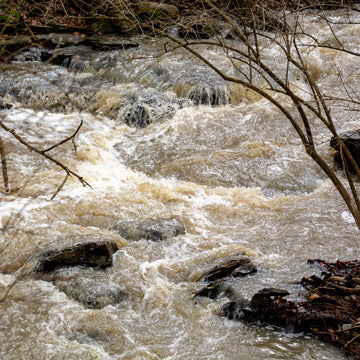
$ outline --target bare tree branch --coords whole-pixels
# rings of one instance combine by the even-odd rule
[[[83,186],[87,186],[92,188],[90,184],[81,176],[70,169],[61,162],[45,152],[50,149],[46,149],[46,151],[38,149],[33,146],[29,143],[22,137],[15,132],[15,130],[11,129],[7,126],[0,120],[0,126],[6,131],[12,134],[18,141],[24,145],[30,150],[35,152],[49,160],[54,163],[60,167],[65,171],[67,175],[65,179],[56,192],[52,199],[54,198],[64,185],[69,176],[73,175],[78,179]],[[69,138],[64,140],[68,140],[72,138],[76,134],[78,130]]]
[[[8,176],[7,171],[7,165],[5,149],[3,143],[1,136],[0,139],[0,151],[2,167],[2,173],[4,185],[5,192],[9,192]]]
[[[83,121],[82,119],[78,127],[74,133],[72,135],[58,143],[42,151],[43,154],[71,140],[73,141],[75,137],[79,131],[82,125],[83,125]],[[74,148],[76,149],[75,145]]]

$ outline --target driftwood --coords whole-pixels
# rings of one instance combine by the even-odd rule
[[[360,359],[360,262],[356,261],[328,263],[321,260],[309,260],[309,264],[318,264],[323,270],[321,276],[304,277],[300,282],[307,291],[305,297],[307,301],[295,302],[284,299],[289,293],[285,290],[271,288],[263,289],[254,295],[251,300],[237,299],[227,302],[223,307],[223,314],[230,319],[260,323],[283,329],[288,332],[296,332],[309,333],[322,340],[330,343],[343,350],[350,359]],[[207,296],[213,299],[217,297],[219,284],[222,282],[218,280],[195,294],[195,296]]]

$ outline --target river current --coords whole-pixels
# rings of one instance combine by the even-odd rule
[[[190,295],[207,284],[195,281],[200,275],[229,258],[240,254],[248,256],[259,270],[255,275],[235,281],[233,286],[238,294],[247,299],[265,286],[289,290],[289,299],[302,300],[303,289],[297,284],[303,276],[309,276],[318,270],[306,263],[308,258],[320,258],[328,261],[360,259],[359,232],[344,203],[328,179],[306,154],[300,141],[284,116],[265,100],[240,88],[233,88],[188,54],[178,51],[154,58],[163,47],[162,40],[136,40],[141,45],[137,48],[95,53],[80,48],[80,54],[87,59],[80,71],[36,61],[24,62],[20,59],[0,74],[0,83],[3,99],[14,104],[11,109],[1,111],[1,120],[37,148],[46,148],[70,136],[83,120],[83,125],[75,139],[52,150],[51,154],[87,180],[92,188],[84,187],[74,178],[69,179],[55,198],[50,200],[66,175],[60,168],[20,145],[11,134],[0,130],[7,153],[10,193],[1,192],[0,215],[2,229],[0,241],[0,295],[5,297],[0,303],[0,358],[5,360],[20,359],[125,359],[200,360],[317,359],[330,360],[345,359],[340,351],[305,334],[290,334],[276,329],[232,321],[220,316],[222,301],[203,299],[193,300]],[[125,297],[118,303],[99,310],[87,309],[64,294],[53,283],[34,276],[29,270],[32,258],[44,250],[64,248],[80,243],[106,240],[116,242],[121,249],[114,254],[113,265],[105,271],[79,268],[65,270],[63,276],[76,279],[86,286],[100,289],[121,289]],[[335,93],[344,92],[336,72],[356,95],[359,81],[358,59],[345,53],[323,48],[306,52],[308,64],[321,87]],[[124,239],[115,229],[123,221],[159,221],[174,219],[184,224],[185,234],[155,242],[147,240],[131,241]],[[338,11],[329,14],[338,38],[355,52],[360,50],[360,25],[356,23],[357,14]],[[221,89],[224,105],[195,104],[183,95],[197,89]],[[339,130],[359,129],[359,112],[334,106],[331,112]],[[319,14],[303,13],[304,26],[323,42],[333,35]],[[150,124],[143,128],[129,127],[123,119],[137,111],[134,103],[147,110]],[[314,119],[315,139],[321,146],[321,154],[331,163],[330,134],[323,132]],[[264,49],[269,64],[281,72],[283,65],[281,55],[270,46]],[[228,66],[226,57],[213,49],[204,47],[204,53],[218,58],[220,66]],[[295,72],[292,81],[302,92],[307,83]]]

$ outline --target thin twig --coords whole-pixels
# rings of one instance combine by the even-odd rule
[[[345,348],[353,342],[360,337],[360,334],[358,334],[354,337],[344,345],[344,349]]]
[[[80,129],[83,124],[83,120],[82,119],[78,127],[74,133],[72,135],[58,143],[42,151],[43,154],[69,141],[69,140],[73,140],[75,136],[76,136]]]
[[[90,184],[81,176],[66,166],[61,162],[45,152],[36,148],[30,144],[28,142],[15,132],[15,130],[11,129],[2,122],[0,120],[0,127],[1,127],[5,130],[10,133],[21,143],[26,146],[29,150],[33,151],[46,158],[60,167],[70,176],[72,175],[76,177],[80,182],[83,186],[87,186],[91,188],[92,188]]]
[[[52,201],[61,190],[65,184],[69,176],[69,175],[67,172],[66,175],[63,181],[60,185],[55,193],[51,198]]]
[[[7,165],[6,156],[4,147],[1,136],[0,139],[0,151],[2,167],[2,173],[3,177],[4,187],[6,193],[10,191],[9,188],[8,180]]]

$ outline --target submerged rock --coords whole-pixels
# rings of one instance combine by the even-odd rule
[[[119,286],[98,280],[106,273],[97,271],[97,269],[104,269],[112,265],[112,256],[118,249],[117,243],[112,242],[91,242],[93,243],[80,244],[64,249],[47,251],[41,254],[29,263],[36,279],[53,282],[56,287],[63,292],[70,298],[82,304],[89,309],[100,309],[108,305],[114,305],[120,302],[123,298],[125,293]],[[91,270],[83,267],[96,268]],[[75,268],[79,266],[83,268]]]
[[[74,340],[78,342],[78,343],[87,344],[95,342],[107,342],[109,337],[110,335],[111,337],[111,331],[109,330],[105,330],[100,327],[90,327],[80,328],[76,330],[70,335],[69,340],[74,341]]]
[[[117,225],[114,230],[118,232],[121,236],[131,241],[138,241],[142,239],[156,241],[165,240],[169,238],[184,234],[185,230],[184,226],[179,220],[173,219],[168,220],[153,220],[137,222],[124,222]]]
[[[68,281],[55,280],[54,285],[56,286],[69,297],[78,302],[82,304],[87,308],[92,309],[101,309],[106,306],[110,305],[114,305],[122,300],[125,294],[121,291],[106,292],[106,294],[99,294],[93,293],[80,287],[71,285]]]
[[[40,254],[37,258],[36,264],[33,268],[35,272],[48,273],[60,268],[75,266],[83,266],[105,268],[112,265],[112,256],[118,249],[117,243],[111,242],[93,242],[91,243],[79,244],[73,247],[57,250],[53,250]]]

